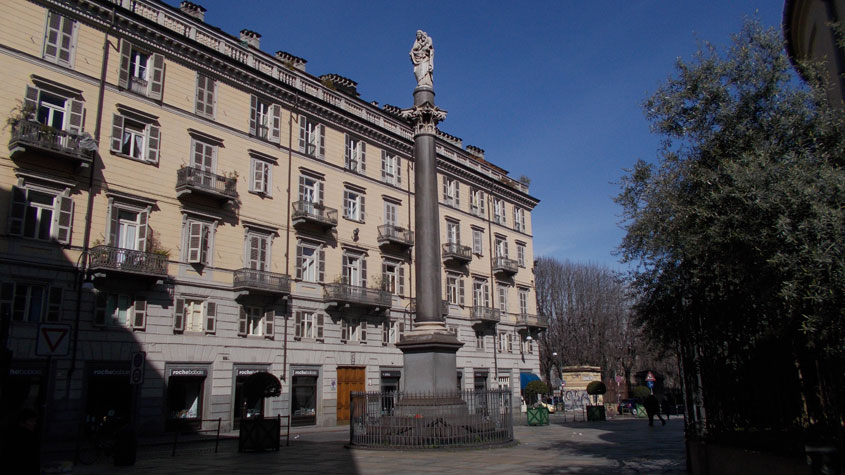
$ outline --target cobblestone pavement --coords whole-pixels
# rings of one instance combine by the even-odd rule
[[[408,474],[416,473],[505,474],[627,474],[631,473],[674,474],[686,473],[682,419],[673,419],[665,426],[649,427],[643,419],[619,419],[603,422],[565,422],[552,416],[551,425],[538,427],[515,426],[515,446],[485,449],[409,451],[350,449],[344,448],[349,432],[342,428],[313,431],[292,431],[290,446],[281,448],[279,452],[237,454],[237,440],[222,441],[218,454],[213,454],[213,443],[193,444],[179,447],[175,457],[170,457],[170,447],[141,446],[136,464],[131,467],[112,467],[107,459],[90,466],[79,465],[73,468],[73,474],[105,473],[132,474],[233,473],[250,474],[291,473]]]

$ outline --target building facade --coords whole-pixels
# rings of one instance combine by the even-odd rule
[[[394,345],[414,323],[414,170],[412,129],[393,106],[365,102],[358,97],[355,82],[334,73],[316,77],[305,72],[305,60],[282,51],[272,55],[260,51],[260,34],[245,29],[235,38],[205,23],[203,7],[184,1],[178,9],[153,0],[10,0],[0,21],[0,110],[10,111],[1,152],[0,251],[2,337],[12,356],[5,362],[2,398],[7,415],[26,405],[44,410],[47,436],[72,435],[82,421],[112,415],[138,418],[142,431],[156,434],[175,424],[211,425],[221,418],[224,429],[237,428],[242,416],[290,414],[292,425],[333,425],[349,420],[349,391],[402,389],[403,355]],[[518,405],[520,373],[539,371],[535,336],[545,328],[544,318],[535,314],[531,212],[538,202],[526,186],[484,159],[484,151],[441,131],[437,142],[444,294],[443,310],[448,326],[464,344],[457,355],[456,389],[511,387]],[[264,370],[282,380],[282,397],[253,402],[242,396],[247,376]],[[144,352],[143,373],[131,360]]]
[[[843,107],[843,99],[845,99],[845,49],[841,48],[843,29],[840,33],[835,28],[843,28],[841,22],[845,13],[845,0],[786,0],[784,5],[783,26],[786,50],[799,73],[803,74],[802,62],[820,62],[827,81],[827,97],[835,107]]]

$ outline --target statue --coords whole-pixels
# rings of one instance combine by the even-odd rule
[[[424,87],[432,88],[433,84],[432,80],[434,51],[431,38],[422,29],[416,32],[416,40],[410,52],[410,56],[411,60],[414,65],[414,72],[417,82],[417,88]]]

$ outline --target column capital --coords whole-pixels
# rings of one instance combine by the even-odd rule
[[[436,135],[436,127],[437,123],[445,119],[447,111],[441,109],[430,102],[426,102],[407,109],[401,109],[400,116],[404,119],[409,120],[414,126],[415,136],[425,134]]]

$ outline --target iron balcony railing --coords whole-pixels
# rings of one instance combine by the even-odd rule
[[[501,319],[501,311],[498,309],[488,307],[480,306],[473,306],[471,312],[471,318],[476,321],[495,322],[499,322]]]
[[[470,247],[458,244],[459,243],[444,243],[442,246],[442,255],[443,259],[454,259],[468,262],[472,260],[472,251]]]
[[[387,224],[389,225],[382,225],[378,226],[378,241],[380,244],[385,243],[390,243],[408,246],[413,246],[414,242],[414,232],[399,226]]]
[[[292,218],[295,225],[299,222],[312,222],[332,227],[337,225],[337,209],[327,207],[321,204],[308,201],[297,201],[293,203],[293,213]]]
[[[235,290],[256,290],[265,291],[273,293],[286,294],[290,294],[290,279],[288,275],[247,268],[244,268],[234,271],[233,282],[233,286]]]
[[[177,192],[182,191],[197,191],[229,199],[236,199],[238,195],[236,187],[238,178],[219,175],[197,168],[188,166],[180,168],[177,172],[177,183],[176,188]]]
[[[92,161],[94,152],[93,147],[82,147],[80,143],[84,136],[54,128],[33,120],[20,120],[12,125],[11,137],[8,148],[14,153],[15,149],[24,149],[28,147],[35,150],[65,157],[88,163]]]
[[[441,312],[444,316],[449,314],[449,303],[445,300],[441,300]],[[409,309],[412,314],[416,314],[417,303],[416,302],[416,298],[411,298]]]
[[[523,313],[517,315],[517,326],[525,327],[548,328],[548,319],[546,316]]]
[[[140,275],[162,277],[167,275],[167,256],[165,255],[127,249],[110,246],[101,245],[91,248],[90,253],[90,270],[109,270]]]
[[[501,273],[514,274],[518,272],[518,263],[516,260],[507,258],[507,257],[498,256],[494,257],[493,268],[493,272]]]
[[[324,285],[325,298],[333,302],[385,308],[390,308],[392,301],[392,295],[388,292],[376,289],[371,289],[364,287],[341,283],[332,283]]]

